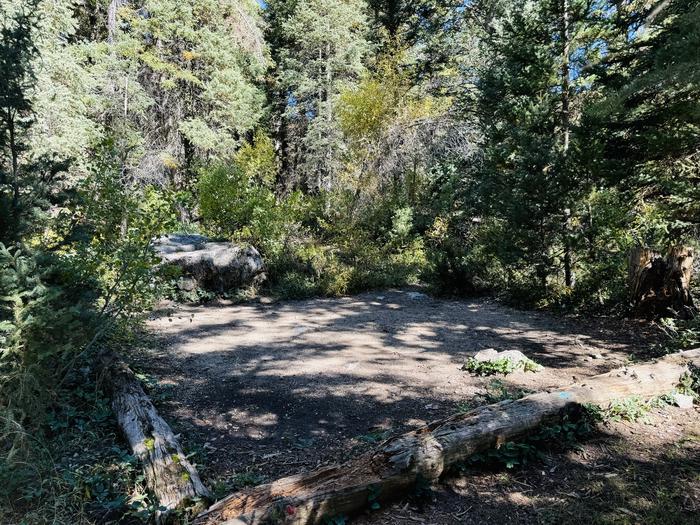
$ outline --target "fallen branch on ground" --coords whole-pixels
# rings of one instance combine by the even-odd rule
[[[120,429],[126,438],[134,454],[142,463],[147,485],[156,497],[160,508],[156,518],[158,522],[164,522],[174,510],[199,502],[200,508],[211,498],[211,494],[202,483],[196,469],[188,460],[170,426],[162,419],[132,371],[127,365],[112,354],[108,354],[101,357],[104,373],[104,383],[112,399],[112,408],[117,418]]]
[[[235,493],[218,502],[196,518],[195,525],[276,523],[285,524],[317,524],[328,518],[356,513],[375,503],[406,494],[418,480],[436,481],[447,467],[478,453],[522,436],[579,405],[588,404],[606,405],[615,400],[633,395],[646,398],[668,393],[677,386],[681,377],[688,372],[688,365],[700,366],[700,349],[667,356],[653,363],[636,365],[618,369],[556,391],[533,394],[515,401],[507,401],[478,408],[468,413],[458,414],[384,442],[376,449],[341,465],[327,467]]]

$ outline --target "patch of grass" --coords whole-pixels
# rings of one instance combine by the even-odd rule
[[[638,422],[649,423],[648,413],[654,408],[673,403],[672,393],[646,400],[639,396],[631,396],[626,398],[615,400],[606,407],[588,404],[585,408],[591,418],[600,422],[608,422],[606,421],[618,422],[625,421],[634,423]]]
[[[608,407],[603,410],[603,419],[617,422],[621,421],[636,422],[648,422],[648,413],[651,408],[650,402],[646,401],[638,396],[633,396],[613,401]]]
[[[517,361],[513,361],[506,358],[497,358],[492,360],[482,361],[470,357],[461,369],[467,371],[475,375],[484,376],[488,376],[498,374],[506,375],[519,370],[527,372],[537,372],[541,370],[542,366],[532,360],[528,359]]]

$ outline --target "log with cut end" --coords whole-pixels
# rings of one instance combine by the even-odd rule
[[[340,465],[323,468],[309,473],[293,476],[233,494],[218,502],[196,518],[196,525],[277,523],[284,524],[315,524],[333,516],[350,515],[366,509],[375,501],[384,501],[407,494],[418,480],[436,481],[447,467],[468,458],[474,454],[523,436],[545,423],[582,404],[592,403],[602,405],[633,395],[648,398],[670,392],[688,370],[688,365],[700,366],[700,348],[666,357],[653,363],[631,366],[600,375],[557,391],[533,394],[516,401],[507,401],[478,408],[465,414],[458,414],[384,442],[375,450]]]
[[[112,355],[104,355],[102,359],[105,386],[111,395],[113,410],[117,418],[120,429],[126,438],[134,454],[142,463],[148,488],[154,493],[162,510],[158,511],[157,521],[164,522],[173,510],[192,504],[196,507],[211,499],[211,495],[201,481],[196,469],[188,460],[171,428],[159,414],[129,367]]]

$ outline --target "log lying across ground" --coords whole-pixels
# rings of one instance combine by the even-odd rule
[[[120,429],[126,438],[134,454],[142,463],[147,485],[156,497],[161,508],[157,516],[157,522],[165,522],[173,510],[198,502],[202,505],[211,500],[211,495],[201,481],[196,469],[188,460],[176,437],[167,423],[159,414],[132,371],[124,362],[110,354],[102,357],[104,376],[103,380],[112,400],[112,408],[117,418]]]
[[[607,405],[612,401],[634,395],[647,398],[668,393],[678,385],[680,379],[689,369],[689,365],[700,366],[700,348],[665,357],[653,363],[630,366],[597,376],[560,390],[530,395],[516,401],[507,401],[478,408],[468,413],[458,414],[384,442],[377,449],[341,465],[326,467],[304,474],[289,477],[233,494],[218,502],[194,519],[196,525],[277,523],[284,524],[315,524],[332,517],[352,514],[367,508],[371,504],[407,494],[418,480],[436,481],[447,467],[480,452],[525,435],[545,423],[559,417],[568,410],[583,404]]]

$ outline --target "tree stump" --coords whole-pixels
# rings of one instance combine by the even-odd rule
[[[672,317],[686,319],[694,317],[696,310],[690,290],[693,262],[693,252],[692,248],[685,246],[672,247],[665,257],[660,253],[649,248],[640,246],[632,250],[629,259],[629,283],[631,303],[635,315],[641,316],[651,319],[665,317]]]

